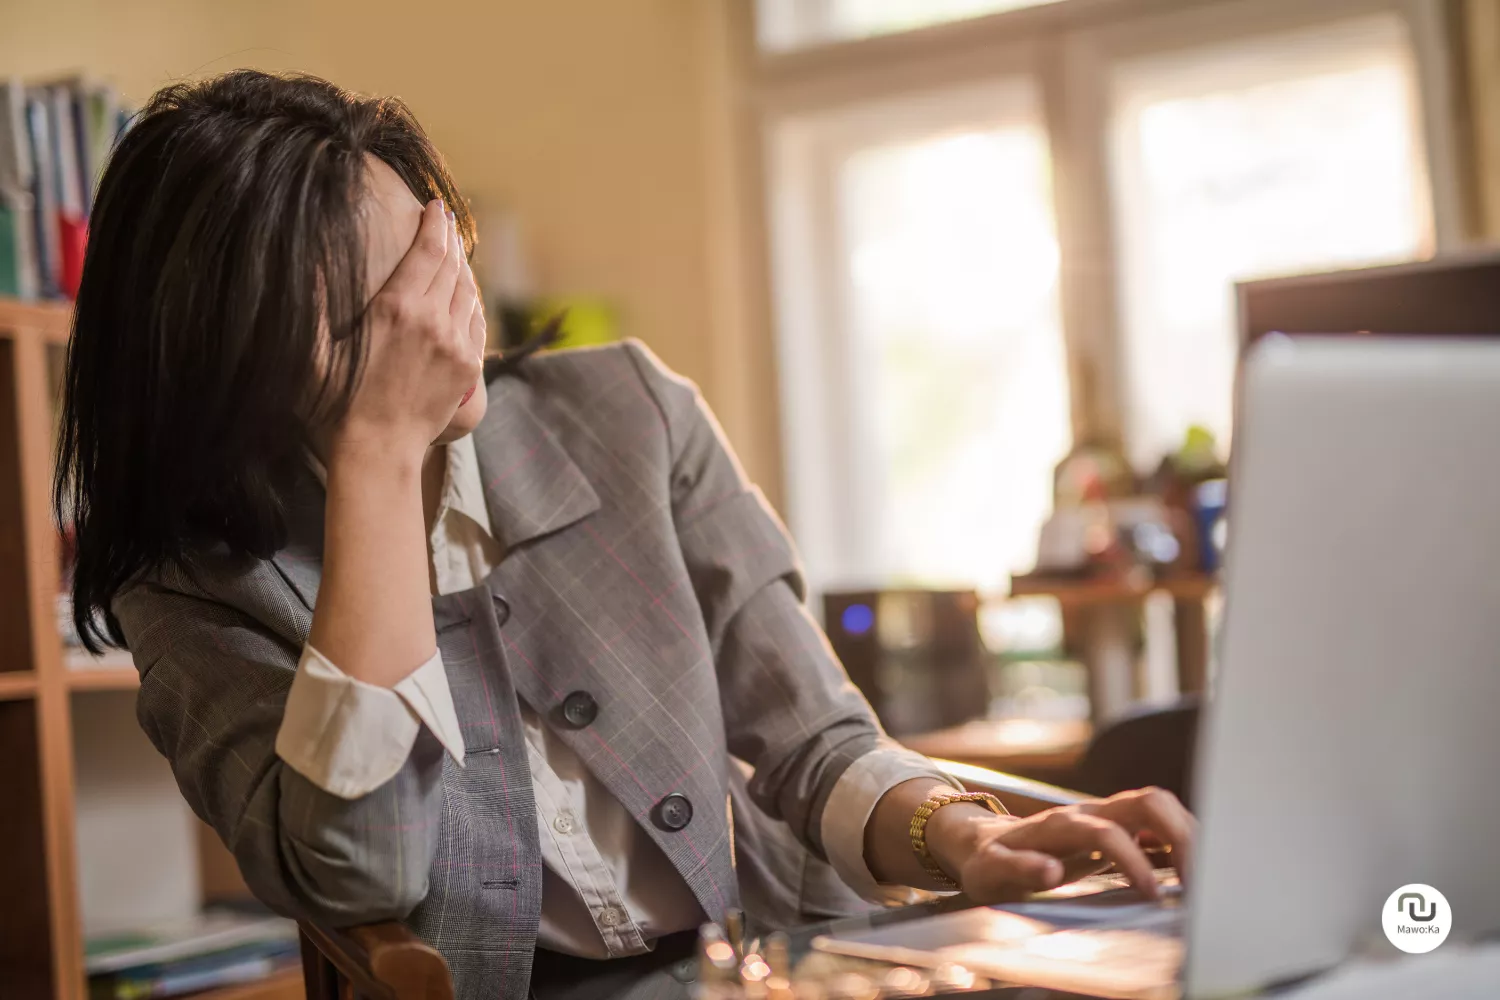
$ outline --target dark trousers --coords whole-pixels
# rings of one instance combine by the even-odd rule
[[[530,988],[532,1000],[687,1000],[697,973],[696,931],[686,931],[659,938],[653,951],[645,954],[609,960],[591,960],[541,949],[535,952]]]

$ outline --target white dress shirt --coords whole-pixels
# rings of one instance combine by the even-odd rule
[[[648,834],[523,699],[521,706],[545,869],[538,945],[596,960],[646,952],[658,936],[695,927],[705,918],[692,892]],[[426,727],[462,767],[464,746],[441,658],[437,653],[390,690],[351,678],[309,644],[304,647],[277,738],[276,751],[286,763],[320,787],[343,798],[359,798],[392,778],[408,757],[420,727]],[[492,533],[472,438],[467,436],[447,446],[445,480],[429,540],[432,592],[441,595],[470,589],[486,578],[505,553]],[[884,792],[932,764],[909,750],[878,749],[858,759],[837,782],[824,809],[821,831],[829,861],[841,878],[867,900],[904,903],[916,894],[910,889],[877,883],[863,860],[864,826]],[[323,467],[312,459],[320,479]]]

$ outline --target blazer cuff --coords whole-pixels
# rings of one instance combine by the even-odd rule
[[[422,725],[433,734],[459,766],[464,765],[464,746],[441,656],[435,654],[395,686],[388,689],[350,677],[309,644],[305,645],[288,695],[275,746],[278,756],[290,767],[322,790],[347,800],[365,796],[393,778],[407,760]]]
[[[820,828],[827,858],[841,880],[866,901],[888,905],[903,905],[930,897],[930,893],[908,887],[877,882],[864,857],[865,828],[878,800],[892,788],[908,780],[926,778],[962,787],[926,757],[893,744],[886,744],[860,756],[846,769],[832,789],[823,811]]]

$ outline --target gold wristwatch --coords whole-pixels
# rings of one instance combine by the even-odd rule
[[[994,795],[987,793],[938,790],[931,793],[916,810],[912,818],[909,829],[912,848],[926,873],[943,889],[957,890],[961,888],[958,883],[941,868],[931,854],[926,841],[926,826],[933,813],[943,806],[964,802],[971,802],[983,805],[997,815],[1007,815],[1005,808]]]

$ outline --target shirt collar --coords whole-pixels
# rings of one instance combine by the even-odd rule
[[[473,433],[472,446],[488,518],[478,524],[509,552],[532,539],[558,532],[595,513],[601,506],[598,494],[549,426],[558,419],[548,415],[540,393],[526,378],[504,373],[488,385],[489,412]],[[288,541],[273,558],[278,569],[297,592],[309,614],[315,605],[322,571],[324,495],[314,475],[298,476],[288,499]],[[309,472],[318,473],[318,466],[309,462]]]
[[[448,510],[466,516],[488,535],[493,535],[473,436],[469,434],[447,445],[447,464],[444,484],[439,506],[439,518]]]

